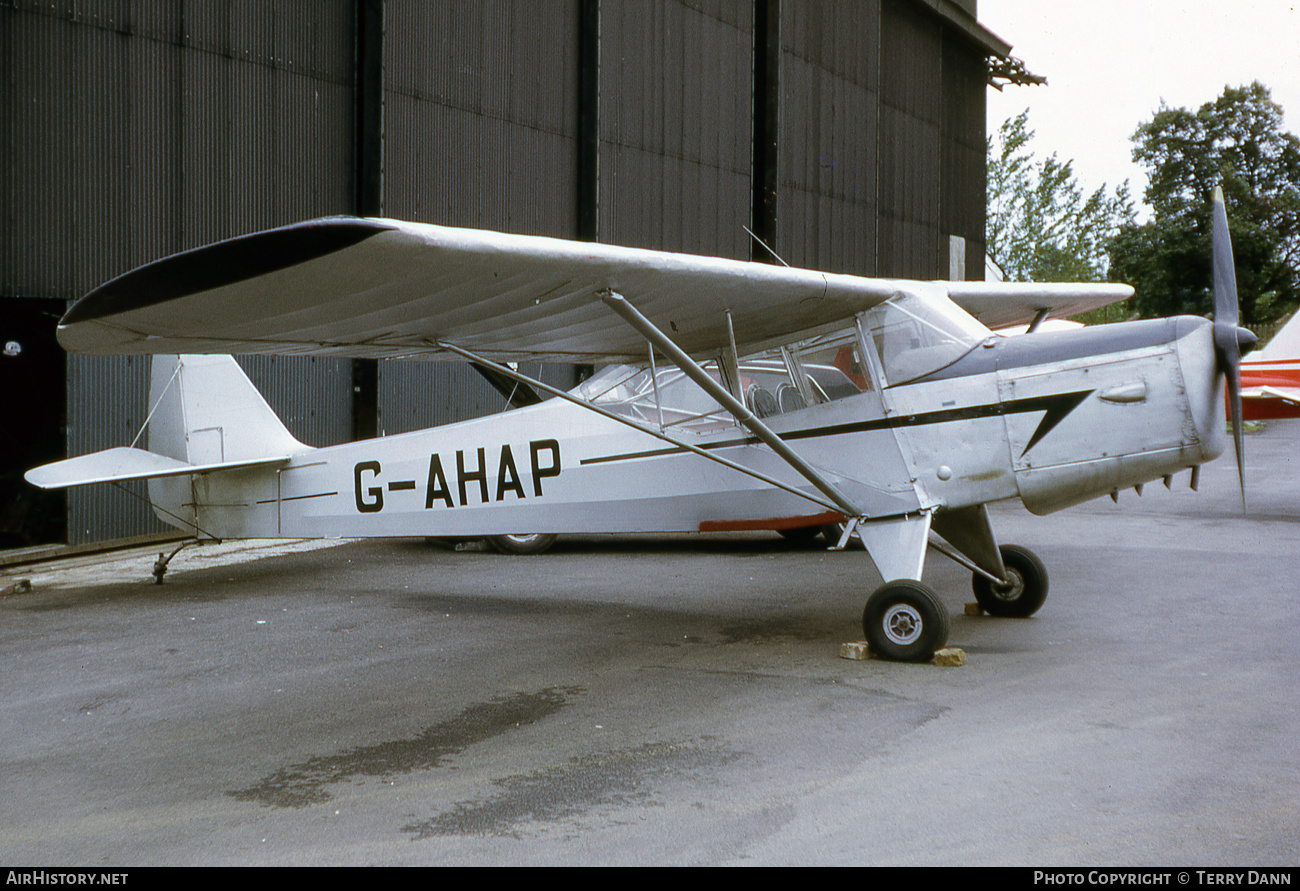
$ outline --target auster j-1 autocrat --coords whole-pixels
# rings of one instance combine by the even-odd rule
[[[68,351],[100,355],[155,354],[148,408],[148,448],[120,447],[47,465],[26,475],[37,486],[56,487],[145,479],[157,516],[199,538],[424,536],[491,537],[504,547],[528,551],[563,533],[776,530],[792,536],[821,534],[838,550],[859,539],[883,582],[866,601],[863,629],[875,653],[899,660],[927,659],[949,636],[948,612],[921,577],[929,547],[970,568],[977,601],[992,615],[1029,616],[1041,606],[1049,588],[1046,570],[1029,550],[997,542],[985,505],[1014,497],[1039,514],[1192,470],[1226,449],[1225,402],[1238,420],[1240,351],[1252,339],[1238,324],[1230,253],[1221,201],[1216,212],[1216,321],[1186,316],[1001,338],[990,329],[1073,314],[1129,296],[1125,285],[1028,285],[874,279],[781,266],[379,219],[327,218],[240,237],[159,260],[110,281],[73,304],[57,331]],[[277,354],[471,362],[512,395],[510,410],[474,421],[315,449],[291,436],[229,354]],[[518,362],[598,363],[603,369],[568,393],[521,373]]]

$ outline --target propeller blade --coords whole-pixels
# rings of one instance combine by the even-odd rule
[[[1222,187],[1215,187],[1212,223],[1212,248],[1215,327],[1235,331],[1239,321],[1239,314],[1234,261]]]
[[[1233,254],[1222,187],[1215,187],[1212,222],[1212,245],[1214,308],[1213,337],[1220,370],[1226,377],[1229,413],[1233,429],[1235,450],[1243,508],[1246,504],[1245,495],[1242,431],[1242,409],[1240,376],[1241,354],[1254,343],[1254,334],[1239,327],[1239,311]]]
[[[1230,411],[1233,430],[1235,451],[1243,509],[1246,507],[1244,477],[1242,414],[1242,405],[1240,381],[1240,366],[1239,360],[1226,376]]]

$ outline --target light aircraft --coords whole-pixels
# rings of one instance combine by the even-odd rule
[[[1300,417],[1300,313],[1296,313],[1256,355],[1242,361],[1241,377],[1244,420],[1262,420]]]
[[[858,538],[884,582],[866,601],[862,627],[873,651],[886,658],[924,661],[946,642],[950,620],[935,592],[920,581],[929,546],[970,568],[977,601],[994,616],[1028,616],[1040,607],[1049,590],[1046,569],[1028,549],[997,543],[985,505],[1016,497],[1038,515],[1192,469],[1226,449],[1224,381],[1238,422],[1240,349],[1250,334],[1238,329],[1230,247],[1216,252],[1217,321],[1188,316],[998,338],[989,329],[1077,313],[1130,295],[1118,285],[1024,285],[877,279],[597,244],[374,219],[327,218],[228,240],[150,263],[103,285],[71,306],[57,332],[68,351],[102,355],[154,354],[146,449],[125,446],[46,465],[26,474],[42,488],[145,479],[158,517],[201,538],[517,536],[516,543],[561,533],[834,529],[837,549]],[[291,436],[227,353],[471,361],[491,375],[555,397],[477,420],[330,447],[310,448]],[[511,362],[611,363],[570,393],[521,374]],[[1215,219],[1221,247],[1227,240],[1221,201]]]

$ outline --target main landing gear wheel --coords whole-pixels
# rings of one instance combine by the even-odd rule
[[[540,554],[550,549],[556,540],[557,536],[553,534],[543,534],[535,533],[491,536],[486,539],[490,546],[499,553],[510,555],[531,555]]]
[[[797,546],[812,546],[822,534],[822,527],[817,526],[802,527],[777,530],[778,534],[786,540]]]
[[[887,583],[872,594],[866,604],[863,617],[863,629],[872,652],[884,658],[900,661],[922,662],[930,660],[935,652],[946,644],[949,633],[949,618],[937,595],[928,587],[917,581],[903,579]]]
[[[1004,545],[999,548],[1010,582],[1002,586],[976,572],[972,579],[973,592],[981,609],[991,615],[1001,617],[1027,617],[1033,615],[1044,603],[1048,593],[1048,575],[1042,562],[1028,549],[1015,545]]]

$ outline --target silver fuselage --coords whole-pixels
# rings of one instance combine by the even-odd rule
[[[867,518],[964,507],[1019,497],[1034,513],[1045,513],[1194,467],[1222,454],[1225,444],[1222,384],[1216,377],[1210,325],[1204,318],[1180,318],[990,339],[947,366],[916,380],[767,417],[768,426],[850,498]],[[438,428],[300,452],[280,467],[228,471],[150,482],[150,494],[168,523],[179,517],[216,537],[472,536],[515,533],[668,532],[782,527],[830,520],[822,507],[560,399],[531,407]],[[741,427],[732,425],[690,437],[697,446],[811,493],[809,483]]]

